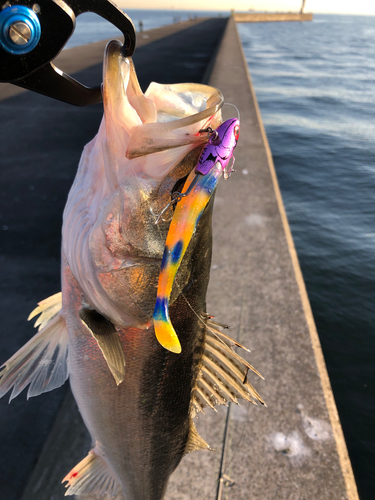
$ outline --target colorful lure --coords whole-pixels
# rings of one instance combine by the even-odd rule
[[[215,189],[220,178],[224,172],[224,178],[228,178],[233,170],[233,163],[229,168],[229,163],[232,158],[239,136],[239,120],[233,118],[224,122],[214,131],[209,128],[210,137],[209,141],[201,153],[197,166],[190,174],[184,185],[182,192],[173,198],[171,203],[177,203],[167,236],[159,278],[156,303],[153,316],[155,334],[160,344],[166,349],[176,353],[181,353],[181,346],[177,335],[172,325],[169,315],[169,301],[175,277],[189,243],[201,216]]]

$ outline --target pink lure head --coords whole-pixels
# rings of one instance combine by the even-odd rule
[[[223,171],[227,172],[227,168],[230,160],[231,159],[239,137],[240,125],[239,119],[232,118],[222,123],[211,136],[209,141],[201,153],[195,172],[203,175],[207,175],[216,163],[220,161]]]

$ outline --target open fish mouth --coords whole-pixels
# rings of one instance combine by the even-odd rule
[[[93,308],[120,327],[136,326],[141,327],[151,322],[155,303],[160,263],[169,226],[167,222],[156,225],[153,211],[167,204],[176,183],[190,174],[197,162],[203,146],[208,142],[208,134],[199,132],[207,127],[216,128],[221,122],[222,94],[215,88],[195,83],[167,85],[152,83],[144,94],[141,90],[132,59],[121,56],[121,42],[111,41],[106,48],[103,79],[104,116],[98,134],[84,149],[75,181],[71,190],[64,213],[63,236],[63,252],[74,276]],[[171,296],[171,304],[190,279],[189,254],[179,268]]]

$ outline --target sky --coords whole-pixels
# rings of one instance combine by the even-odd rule
[[[121,7],[129,9],[133,8],[136,9],[142,8],[153,9],[157,8],[162,9],[201,10],[209,10],[210,6],[214,10],[229,10],[233,8],[237,11],[246,11],[249,9],[275,11],[296,11],[300,9],[302,0],[215,0],[215,2],[203,2],[200,0],[188,0],[184,2],[180,0],[148,0],[114,0]],[[375,0],[306,0],[305,12],[326,13],[359,14],[365,14],[375,15]]]

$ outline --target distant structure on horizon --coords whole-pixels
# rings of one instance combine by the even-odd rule
[[[266,11],[260,12],[250,8],[249,7],[248,12],[240,12],[236,13],[232,8],[231,13],[236,23],[265,22],[291,22],[293,21],[298,22],[313,21],[313,13],[304,13],[305,3],[306,5],[306,0],[302,0],[300,11],[288,12],[270,12]]]

